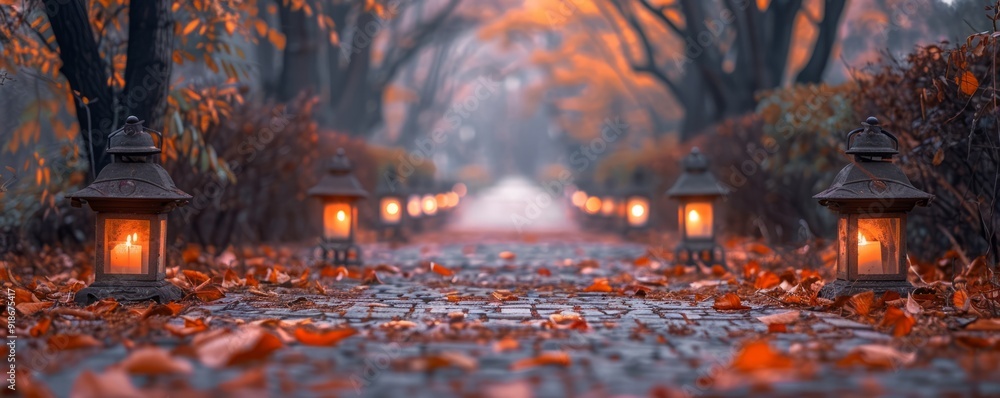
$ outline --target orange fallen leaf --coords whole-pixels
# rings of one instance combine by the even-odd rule
[[[650,265],[651,262],[649,256],[642,256],[633,260],[633,265],[641,267]]]
[[[119,303],[113,298],[106,298],[93,303],[86,307],[86,310],[90,311],[96,315],[101,316],[108,314],[112,312],[119,307]]]
[[[874,300],[874,291],[866,291],[850,297],[845,306],[855,314],[863,316],[867,316],[870,314]]]
[[[741,301],[740,297],[733,293],[728,293],[724,295],[716,298],[712,307],[717,310],[748,310],[751,308],[743,305]]]
[[[183,337],[202,332],[208,329],[208,328],[203,319],[198,319],[184,317],[184,327],[178,327],[168,324],[163,326],[167,331],[179,337]]]
[[[474,371],[478,366],[478,361],[474,358],[460,352],[454,351],[447,351],[439,353],[411,359],[408,363],[408,366],[411,371],[432,371],[444,368],[459,368],[468,371]]]
[[[339,343],[340,341],[357,333],[355,329],[348,327],[324,329],[309,328],[301,326],[295,329],[294,335],[298,342],[305,345],[316,346],[333,346]]]
[[[386,322],[379,326],[383,328],[398,329],[407,329],[416,327],[417,325],[416,323],[411,321],[405,320],[395,320]]]
[[[498,254],[500,259],[507,260],[512,260],[516,258],[516,254],[510,251],[503,251]]]
[[[52,319],[48,317],[42,317],[29,331],[29,335],[33,337],[39,337],[45,334],[48,330],[51,325]]]
[[[430,270],[442,276],[449,277],[454,275],[453,271],[445,267],[440,264],[434,262],[430,262]]]
[[[188,362],[182,359],[172,357],[170,353],[163,349],[156,347],[145,347],[136,349],[132,352],[123,360],[117,365],[130,374],[147,375],[178,374],[188,374],[192,372],[192,365]]]
[[[180,313],[183,308],[183,305],[173,302],[165,304],[152,304],[144,311],[140,315],[140,319],[146,319],[153,316],[174,316]]]
[[[219,286],[213,285],[208,285],[197,288],[194,293],[196,296],[198,298],[204,302],[209,302],[213,301],[218,300],[225,297],[225,293],[223,291]]]
[[[538,268],[537,273],[542,276],[550,276],[552,275],[551,271],[547,268],[543,267],[539,267],[541,268]]]
[[[364,273],[364,277],[361,284],[364,285],[370,285],[383,284],[379,277],[377,273],[374,269],[367,269]]]
[[[900,337],[908,335],[911,331],[916,322],[914,318],[908,313],[896,307],[888,307],[882,320],[879,324],[879,327],[891,327],[893,331],[893,336]]]
[[[58,334],[47,339],[48,348],[54,351],[65,350],[69,350],[85,348],[101,347],[103,344],[93,337],[89,335],[77,334]]]
[[[252,326],[245,326],[234,331],[225,331],[214,334],[196,342],[195,352],[200,361],[207,366],[215,368],[230,366],[266,359],[275,351],[283,347],[281,340],[274,335],[258,327]]]
[[[716,264],[711,267],[711,274],[715,277],[721,277],[725,275],[728,271],[723,267],[720,265]]]
[[[493,351],[498,353],[502,352],[519,350],[520,346],[518,341],[508,336],[500,340],[496,341],[493,345]]]
[[[770,271],[765,271],[758,276],[754,283],[755,289],[762,290],[770,289],[780,285],[781,281],[778,275]]]
[[[768,333],[787,333],[788,329],[787,326],[797,321],[800,317],[800,311],[788,311],[788,312],[758,317],[757,319],[768,326]]]
[[[110,368],[101,373],[95,373],[90,370],[83,370],[74,382],[71,390],[73,398],[102,398],[107,397],[136,398],[146,396],[134,386],[128,374],[122,369]]]
[[[996,318],[988,319],[984,318],[980,318],[965,327],[966,330],[991,331],[1000,331],[1000,319]]]
[[[960,289],[955,291],[952,298],[952,303],[956,310],[963,313],[968,312],[971,306],[971,302],[968,293],[964,289]]]
[[[493,292],[492,291],[492,296],[498,300],[503,301],[513,301],[518,300],[517,296],[508,290],[499,289]]]
[[[571,363],[571,358],[567,353],[560,351],[546,351],[535,357],[527,358],[516,361],[511,366],[511,370],[516,371],[542,366],[557,366],[568,367]]]
[[[959,87],[959,91],[964,94],[970,96],[974,95],[979,87],[979,82],[976,76],[972,72],[965,70],[959,75],[955,77],[955,81]]]
[[[209,276],[201,272],[193,270],[183,270],[182,273],[185,277],[192,285],[197,286],[211,279]]]
[[[607,278],[595,278],[592,284],[583,290],[585,292],[610,292],[613,290]]]
[[[793,362],[791,358],[771,348],[767,341],[759,340],[744,345],[736,355],[733,360],[732,367],[737,370],[743,372],[751,372],[761,370],[784,369],[788,369],[793,367]]]
[[[39,302],[35,303],[31,302],[20,303],[15,306],[16,310],[25,316],[30,316],[38,312],[51,307],[54,303],[50,301],[45,302]]]
[[[554,313],[549,316],[549,325],[555,329],[586,330],[590,328],[587,323],[578,313],[572,312],[564,312],[562,313]]]
[[[854,348],[844,357],[836,363],[838,367],[847,368],[859,366],[871,369],[880,369],[884,370],[893,369],[901,365],[907,365],[913,362],[916,357],[916,353],[903,353],[889,346],[875,345],[861,345]]]
[[[190,245],[184,249],[182,253],[182,259],[185,264],[190,263],[194,263],[198,261],[201,254],[200,248],[194,245]]]

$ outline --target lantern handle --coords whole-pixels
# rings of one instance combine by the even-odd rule
[[[856,134],[860,133],[867,130],[867,126],[862,128],[857,128],[849,132],[847,139],[847,148],[849,149],[851,148],[852,140]],[[899,143],[898,139],[894,135],[887,131],[879,127],[879,132],[889,137],[893,142],[895,146],[894,148],[898,153],[899,147]]]

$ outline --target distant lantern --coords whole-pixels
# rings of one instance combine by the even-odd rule
[[[869,117],[861,126],[847,134],[847,154],[854,155],[854,161],[843,168],[828,189],[814,196],[821,204],[838,213],[838,245],[837,280],[825,286],[820,293],[821,297],[828,298],[868,291],[880,293],[893,291],[907,296],[914,288],[906,279],[908,270],[906,252],[906,214],[918,206],[928,206],[935,196],[914,187],[899,167],[893,164],[893,156],[898,154],[898,141],[894,135],[880,128],[877,118]]]
[[[380,238],[392,241],[400,241],[405,240],[402,230],[402,223],[404,215],[406,211],[402,191],[401,182],[393,166],[385,172],[379,180],[376,191],[376,197],[377,209],[380,233]]]
[[[323,211],[323,231],[320,247],[323,252],[323,257],[335,265],[358,265],[362,263],[361,252],[355,241],[357,222],[357,201],[368,197],[368,192],[364,190],[357,178],[353,175],[351,163],[346,156],[344,151],[341,147],[330,162],[326,173],[321,179],[317,185],[307,191],[310,196],[318,197],[322,201]]]
[[[85,305],[101,299],[110,297],[120,301],[136,301],[155,300],[161,303],[180,299],[184,295],[180,289],[165,280],[167,213],[188,203],[192,197],[177,188],[165,169],[153,161],[162,150],[154,145],[152,133],[163,139],[160,133],[144,128],[136,116],[129,116],[124,127],[109,134],[107,153],[112,154],[112,163],[103,168],[92,184],[77,192],[66,196],[74,207],[81,207],[84,203],[97,213],[96,221],[95,282],[76,293],[75,300],[78,304]]]
[[[631,184],[626,192],[625,199],[625,222],[626,233],[647,228],[650,224],[651,200],[651,188],[645,169],[639,167],[633,172]]]
[[[718,199],[727,193],[727,189],[720,185],[714,176],[710,173],[708,160],[696,146],[682,162],[683,172],[676,183],[665,193],[670,197],[679,200],[678,219],[681,240],[675,250],[675,255],[678,262],[688,265],[694,265],[700,262],[709,265],[720,265],[726,268],[724,251],[716,242],[716,204]]]

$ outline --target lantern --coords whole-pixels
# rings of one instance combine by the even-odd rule
[[[879,293],[895,291],[905,296],[914,288],[906,279],[908,270],[906,252],[906,214],[916,206],[928,206],[933,196],[914,187],[899,167],[892,163],[893,155],[898,154],[898,140],[890,133],[880,128],[877,118],[869,117],[861,128],[851,131],[847,137],[847,154],[854,155],[854,161],[841,170],[829,188],[815,196],[821,204],[838,213],[838,242],[837,281],[824,286],[820,293],[821,297],[828,298],[868,291]]]
[[[109,135],[107,153],[112,154],[112,162],[103,169],[91,185],[68,196],[73,207],[81,207],[85,203],[96,213],[95,282],[76,293],[75,300],[78,304],[85,305],[110,296],[119,301],[136,301],[155,300],[161,303],[180,299],[183,295],[180,289],[165,280],[167,213],[188,203],[192,197],[177,188],[167,172],[152,157],[162,151],[153,144],[152,132],[163,138],[160,133],[144,128],[136,116],[129,116],[124,127]]]
[[[637,168],[633,173],[631,185],[627,190],[624,201],[625,233],[627,234],[633,231],[645,229],[650,225],[651,200],[650,187],[647,181],[645,169],[641,168]]]
[[[404,202],[404,198],[400,193],[399,186],[400,182],[394,168],[390,168],[380,180],[376,190],[378,222],[381,231],[381,235],[384,239],[392,241],[404,241],[405,237],[402,233],[402,221],[406,211]]]
[[[323,252],[323,257],[335,265],[358,265],[362,263],[360,248],[354,243],[357,225],[357,209],[356,202],[369,196],[352,172],[352,167],[343,148],[339,148],[329,164],[327,173],[321,179],[318,184],[307,191],[310,196],[318,197],[322,202],[323,209],[322,214],[323,232],[320,246]]]
[[[716,242],[716,203],[719,198],[727,193],[727,189],[721,186],[710,172],[707,159],[696,146],[682,162],[683,172],[676,183],[667,191],[667,195],[679,201],[678,220],[681,240],[675,250],[675,256],[678,262],[688,265],[694,265],[700,262],[709,265],[720,265],[726,268],[724,251]]]

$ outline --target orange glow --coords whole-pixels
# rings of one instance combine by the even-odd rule
[[[445,209],[449,207],[448,204],[446,195],[444,193],[440,193],[436,195],[435,194],[435,199],[437,207],[437,208],[441,209]]]
[[[142,263],[142,255],[143,247],[138,244],[139,240],[137,232],[130,235],[126,235],[126,239],[125,243],[119,243],[112,249],[110,259],[110,273],[138,274],[141,273]]]
[[[602,201],[601,214],[605,216],[611,216],[614,212],[617,206],[616,202],[613,198],[609,197],[605,197]]]
[[[422,210],[424,214],[429,215],[435,215],[438,209],[436,200],[433,195],[425,195],[422,201]]]
[[[347,203],[339,202],[341,203],[329,203],[324,206],[324,236],[328,239],[346,239],[350,237],[351,227],[351,206]]]
[[[454,192],[460,197],[464,197],[467,193],[467,186],[463,183],[456,183],[453,187],[453,192]]]
[[[582,191],[577,191],[572,194],[571,199],[573,205],[580,208],[583,208],[588,198],[586,193]]]
[[[711,203],[698,203],[696,202],[685,205],[686,213],[685,232],[687,236],[697,238],[708,238],[712,237],[713,231],[713,211]]]
[[[859,274],[879,274],[883,273],[882,244],[878,241],[868,241],[864,235],[859,230],[858,235],[858,270]]]
[[[417,218],[421,216],[422,214],[420,199],[418,196],[414,195],[409,198],[407,205],[407,212],[410,217]]]
[[[645,209],[643,205],[638,204],[634,204],[631,209],[631,213],[633,217],[640,217],[644,215],[645,213]]]
[[[460,197],[457,193],[452,191],[453,192],[448,192],[446,195],[447,206],[450,208],[455,207],[460,203]]]
[[[595,196],[596,197],[589,197],[586,201],[584,206],[584,210],[589,214],[595,214],[602,209],[602,204],[601,199]]]

